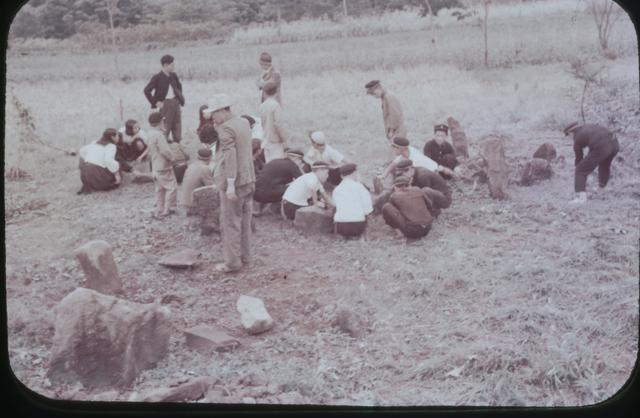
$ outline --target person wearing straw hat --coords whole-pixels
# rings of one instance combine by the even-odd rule
[[[394,180],[394,191],[390,197],[388,202],[382,207],[382,214],[385,221],[392,228],[398,230],[407,238],[420,238],[426,236],[430,230],[433,220],[432,212],[433,210],[433,204],[427,193],[423,190],[416,187],[410,186],[410,180],[408,177],[401,175]]]
[[[386,139],[387,138],[390,142],[395,136],[406,137],[407,133],[404,123],[403,111],[400,102],[396,96],[382,86],[380,80],[372,80],[365,85],[366,90],[366,94],[370,95],[381,100],[384,126]]]
[[[284,219],[295,220],[295,213],[299,208],[311,205],[334,207],[335,206],[331,197],[326,192],[322,184],[328,179],[329,167],[327,163],[323,161],[317,161],[312,164],[310,173],[307,173],[295,179],[287,188],[282,198],[282,215]],[[318,193],[323,197],[324,203],[318,199]]]
[[[264,151],[265,164],[277,158],[284,158],[284,150],[287,146],[289,136],[284,127],[282,108],[275,97],[278,85],[274,81],[269,81],[263,87],[263,94],[266,98],[260,106],[260,114],[261,124],[263,131],[262,147]]]
[[[445,124],[439,124],[434,126],[434,138],[426,143],[423,149],[423,153],[428,157],[437,163],[450,169],[454,170],[458,163],[453,147],[447,140],[449,127]],[[442,174],[446,178],[450,176]]]
[[[570,203],[575,204],[582,204],[587,202],[586,183],[588,175],[598,168],[599,189],[603,189],[608,183],[612,161],[619,151],[619,144],[615,134],[606,128],[596,124],[587,124],[580,126],[577,122],[573,122],[565,127],[563,131],[566,136],[573,133],[573,147],[575,155],[575,172],[574,189],[577,195]],[[583,151],[585,147],[589,149],[588,153],[585,158]]]
[[[189,164],[184,174],[183,180],[180,189],[180,197],[179,202],[181,207],[183,207],[187,216],[194,215],[193,206],[193,198],[192,194],[195,189],[199,187],[206,186],[214,184],[213,175],[210,165],[212,157],[212,152],[210,148],[206,147],[198,150],[197,155],[197,160]]]
[[[218,94],[209,99],[207,108],[203,112],[206,118],[210,113],[218,132],[219,145],[215,155],[214,183],[219,190],[221,208],[220,217],[224,262],[216,264],[215,269],[221,272],[229,273],[237,271],[251,263],[251,248],[252,198],[255,188],[255,173],[253,163],[251,132],[249,122],[245,119],[235,115],[231,110],[232,102],[229,96],[225,94]]]
[[[261,91],[261,103],[265,101],[267,97],[264,87],[267,83],[272,82],[276,84],[276,91],[274,96],[278,103],[282,104],[281,95],[281,76],[279,72],[275,70],[272,64],[272,56],[266,52],[262,52],[259,58],[259,64],[263,71],[262,75],[260,77],[256,82],[257,86]]]
[[[340,173],[342,177],[342,181],[334,190],[332,196],[335,203],[336,211],[334,215],[335,231],[339,234],[346,238],[361,236],[365,231],[367,223],[367,218],[373,211],[371,194],[357,179],[356,164],[349,163],[340,167]]]
[[[256,188],[253,199],[261,204],[258,213],[259,215],[269,203],[280,203],[289,183],[302,175],[302,163],[303,151],[295,149],[287,149],[285,153],[285,158],[275,159],[266,164],[257,176],[256,183]]]
[[[339,184],[341,180],[340,171],[340,165],[345,164],[349,162],[342,153],[327,143],[325,134],[321,131],[312,131],[309,135],[311,146],[304,156],[304,162],[309,165],[311,165],[317,161],[325,161],[329,166],[329,173],[328,180],[329,184],[334,186]]]

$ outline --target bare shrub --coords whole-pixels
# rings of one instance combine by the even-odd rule
[[[616,3],[610,0],[591,0],[589,4],[589,10],[594,19],[598,32],[599,43],[603,53],[608,59],[615,59],[615,54],[609,50],[609,42],[610,36],[615,24],[622,14]]]

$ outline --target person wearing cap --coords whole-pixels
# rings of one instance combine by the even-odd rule
[[[282,104],[281,95],[281,74],[275,70],[272,64],[272,56],[266,52],[262,52],[259,59],[259,64],[263,71],[262,75],[259,78],[256,83],[260,91],[261,89],[261,103],[265,101],[267,97],[266,93],[264,90],[265,85],[270,82],[276,83],[276,91],[274,96],[278,103]]]
[[[174,156],[165,136],[165,131],[164,118],[160,112],[152,112],[148,119],[151,128],[148,135],[148,151],[150,155],[156,193],[156,208],[155,217],[159,219],[163,218],[176,210],[177,204],[177,183],[173,168]]]
[[[433,204],[428,194],[422,189],[410,185],[410,179],[405,176],[398,176],[394,181],[394,190],[390,197],[388,202],[382,207],[382,214],[385,221],[392,228],[400,231],[405,237],[414,239],[426,236],[430,230],[433,220],[432,212],[433,210]]]
[[[285,219],[294,220],[296,211],[300,208],[311,205],[335,207],[332,199],[326,192],[322,184],[328,179],[329,167],[327,163],[322,161],[316,161],[311,166],[311,172],[305,174],[297,178],[289,184],[282,198],[282,214]],[[325,203],[318,200],[318,192],[321,195]]]
[[[428,157],[440,165],[444,166],[452,170],[454,170],[458,163],[452,145],[446,140],[448,135],[448,126],[444,124],[439,124],[434,126],[434,138],[426,143],[423,150],[424,155]],[[446,178],[452,178],[446,174],[440,173]]]
[[[247,120],[233,114],[231,110],[232,103],[230,98],[225,94],[219,94],[214,96],[209,100],[207,109],[202,113],[210,114],[218,131],[219,145],[215,155],[214,183],[219,190],[221,207],[220,218],[223,250],[225,261],[214,266],[217,271],[229,273],[237,271],[251,263],[251,246],[252,198],[255,188],[255,174],[252,155],[251,129]]]
[[[264,151],[265,164],[277,158],[280,159],[284,157],[284,150],[287,146],[288,140],[288,135],[284,127],[283,115],[282,108],[275,97],[277,90],[277,84],[272,81],[268,81],[263,87],[262,91],[265,98],[263,102],[260,106],[260,116],[263,133],[262,147]]]
[[[397,97],[382,86],[379,80],[372,80],[365,85],[366,91],[367,94],[377,98],[381,99],[384,126],[386,139],[387,138],[390,142],[395,136],[406,137],[407,133],[404,123],[402,107]]]
[[[332,196],[335,203],[336,211],[334,215],[335,232],[345,237],[353,237],[362,235],[365,231],[367,223],[367,217],[373,212],[372,199],[370,193],[356,178],[356,164],[350,163],[340,166],[340,173],[342,177],[342,181],[334,190]]]
[[[179,202],[181,207],[185,209],[186,216],[190,216],[194,214],[193,199],[192,193],[197,188],[214,184],[213,175],[210,165],[212,157],[212,151],[208,148],[200,148],[197,153],[197,159],[188,166],[184,174],[184,178],[180,187],[180,191]]]
[[[421,167],[414,167],[412,161],[406,158],[402,158],[396,165],[394,172],[394,178],[403,175],[410,179],[410,185],[425,190],[434,204],[434,216],[438,216],[441,209],[449,208],[452,202],[452,192],[446,180],[440,175]],[[393,190],[383,191],[376,196],[374,200],[374,207],[377,211],[381,211],[382,207],[388,200]]]
[[[285,158],[274,159],[267,163],[257,176],[256,183],[256,188],[253,199],[261,204],[258,213],[262,213],[267,204],[281,202],[288,184],[302,175],[302,163],[303,151],[295,149],[286,149]]]
[[[430,158],[426,156],[414,147],[410,146],[409,140],[403,137],[395,137],[392,142],[392,147],[397,157],[388,166],[379,178],[383,180],[393,172],[398,162],[403,158],[407,158],[411,160],[414,167],[422,167],[433,172],[442,172],[449,175],[453,175],[453,171],[437,163]]]
[[[152,109],[158,109],[165,119],[165,134],[168,139],[170,132],[173,141],[177,142],[181,142],[181,113],[180,106],[184,106],[185,100],[182,91],[182,85],[175,71],[175,66],[174,57],[170,55],[163,55],[160,61],[162,68],[160,72],[154,75],[144,89],[144,93],[151,106]]]
[[[587,202],[586,183],[588,175],[598,168],[598,177],[600,190],[606,186],[610,176],[610,170],[612,162],[619,150],[619,144],[615,135],[611,131],[604,127],[596,124],[587,124],[580,126],[577,122],[573,122],[564,128],[563,133],[567,136],[573,134],[575,161],[575,172],[574,189],[578,196],[569,203],[583,203]],[[588,153],[585,158],[583,151],[585,147],[589,149]]]
[[[321,131],[314,131],[309,134],[309,136],[311,143],[311,148],[305,153],[304,162],[310,165],[317,161],[325,161],[329,166],[329,171],[328,182],[332,185],[337,185],[340,183],[341,179],[339,167],[343,164],[349,163],[349,162],[342,153],[330,145],[326,143],[326,135]]]

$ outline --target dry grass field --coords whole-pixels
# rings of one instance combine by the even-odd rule
[[[90,239],[105,239],[112,244],[128,300],[149,303],[171,294],[179,297],[170,306],[175,327],[169,354],[156,368],[143,372],[131,388],[114,388],[116,400],[138,400],[153,390],[193,376],[213,376],[219,381],[201,402],[249,402],[360,405],[508,405],[558,406],[595,404],[609,398],[625,384],[636,362],[638,343],[638,264],[640,175],[638,55],[633,24],[623,16],[610,40],[618,58],[612,61],[600,57],[593,18],[580,8],[552,7],[548,14],[535,2],[535,13],[496,10],[489,27],[490,67],[483,68],[482,29],[474,21],[374,36],[277,44],[182,45],[149,50],[131,48],[118,54],[124,81],[115,79],[112,55],[93,52],[20,55],[13,49],[7,58],[6,166],[19,162],[31,175],[31,179],[5,183],[6,280],[10,361],[14,373],[28,387],[50,398],[93,400],[102,395],[79,385],[52,385],[45,377],[53,333],[52,307],[82,282],[83,275],[73,256],[73,250]],[[21,148],[12,94],[28,107],[41,138],[65,150],[98,138],[105,127],[120,127],[119,102],[126,117],[145,121],[150,109],[141,91],[164,53],[174,54],[187,103],[183,110],[184,143],[192,156],[196,149],[197,110],[213,93],[228,92],[236,99],[236,113],[257,114],[259,102],[257,56],[263,49],[271,52],[283,74],[283,107],[297,146],[307,148],[306,131],[319,128],[360,167],[361,179],[369,185],[387,156],[379,103],[364,94],[364,83],[379,77],[402,100],[410,140],[420,148],[431,135],[432,125],[455,116],[466,131],[474,155],[479,137],[492,131],[506,136],[507,157],[514,173],[542,142],[552,142],[567,163],[555,165],[552,179],[530,187],[509,186],[507,201],[492,201],[485,187],[456,182],[452,206],[441,214],[427,238],[409,244],[395,237],[379,217],[370,227],[370,241],[344,241],[332,236],[307,237],[272,214],[258,219],[253,248],[257,258],[252,269],[230,278],[213,274],[212,265],[221,259],[219,237],[201,237],[185,218],[173,217],[161,222],[150,218],[154,202],[153,184],[130,184],[112,192],[76,196],[80,183],[76,160],[52,149],[29,144]],[[605,67],[584,100],[587,120],[619,130],[620,156],[614,163],[610,185],[582,207],[572,207],[573,171],[571,141],[560,134],[564,123],[579,119],[582,83],[567,72],[571,61],[579,58]],[[181,329],[204,323],[221,326],[243,343],[234,351],[207,357],[187,349]],[[261,297],[277,324],[271,332],[254,337],[244,335],[234,305],[240,293]],[[330,322],[340,305],[370,319],[367,333],[357,340],[339,332]],[[204,261],[192,271],[171,271],[156,264],[161,255],[186,247],[201,250]]]

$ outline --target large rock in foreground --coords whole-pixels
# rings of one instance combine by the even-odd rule
[[[109,243],[101,240],[95,240],[89,242],[75,250],[74,254],[79,262],[84,272],[86,279],[85,287],[92,289],[105,294],[116,294],[122,292],[122,285]]]
[[[250,334],[258,334],[270,330],[274,325],[273,320],[267,311],[262,300],[251,296],[241,295],[237,302],[237,309],[241,316],[241,322],[245,330]]]
[[[152,304],[139,304],[108,296],[83,288],[78,288],[64,298],[55,308],[55,332],[49,367],[48,376],[51,381],[71,383],[79,381],[87,388],[107,386],[127,386],[133,383],[137,375],[143,370],[151,367],[167,354],[171,327],[168,308]]]
[[[196,188],[192,193],[193,202],[193,213],[201,217],[201,235],[209,235],[220,230],[219,224],[220,210],[220,198],[218,189],[213,185]]]
[[[297,210],[295,215],[294,224],[295,227],[305,232],[314,233],[331,233],[333,230],[333,219],[330,211],[314,206],[307,206]]]

